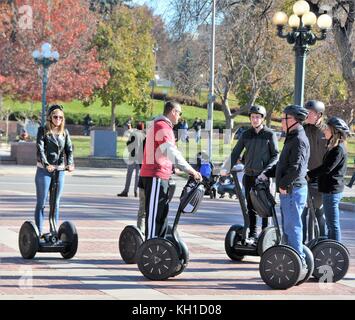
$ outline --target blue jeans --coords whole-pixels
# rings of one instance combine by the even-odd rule
[[[35,222],[39,230],[40,236],[42,233],[44,221],[44,211],[46,202],[48,197],[52,175],[54,173],[49,173],[46,169],[42,168],[37,168],[36,177],[35,175],[36,192],[37,200],[35,212]],[[59,217],[59,207],[60,197],[63,190],[64,182],[64,178],[65,174],[63,170],[59,172],[58,184],[57,197],[55,207],[55,222],[57,226]]]
[[[280,194],[281,209],[282,217],[282,225],[285,242],[293,248],[300,254],[301,258],[305,261],[305,255],[303,251],[303,238],[302,221],[301,216],[307,200],[307,185],[295,188],[294,187],[291,193],[284,195]]]
[[[325,216],[326,218],[326,222],[328,230],[328,238],[334,240],[341,241],[341,234],[339,218],[339,203],[343,197],[343,193],[339,193],[333,194],[323,193],[322,198],[323,196],[323,203]]]

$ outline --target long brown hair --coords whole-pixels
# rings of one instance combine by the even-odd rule
[[[329,129],[331,130],[332,136],[330,140],[328,142],[328,148],[329,150],[332,149],[342,143],[344,144],[345,150],[346,148],[346,135],[341,132],[330,125],[328,125]]]

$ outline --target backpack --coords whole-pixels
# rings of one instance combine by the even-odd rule
[[[250,192],[250,198],[253,206],[258,215],[263,218],[267,218],[272,216],[275,209],[276,202],[270,191],[269,184],[270,183],[262,181],[255,184],[255,187],[252,188]]]
[[[180,204],[179,206],[183,213],[195,213],[197,210],[202,200],[205,193],[205,187],[200,183],[196,181],[192,178],[190,177],[183,189],[181,194],[180,197]]]

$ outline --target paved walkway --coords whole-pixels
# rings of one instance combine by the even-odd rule
[[[138,205],[136,197],[118,198],[114,195],[122,189],[126,170],[94,169],[78,169],[73,175],[67,175],[65,192],[62,199],[61,216],[63,220],[70,220],[75,223],[79,234],[79,247],[77,255],[71,260],[63,260],[59,254],[40,253],[32,260],[23,260],[19,253],[17,240],[20,227],[25,220],[32,220],[33,210],[35,204],[34,167],[1,166],[0,171],[0,299],[148,299],[189,299],[199,299],[203,300],[224,299],[355,299],[355,212],[342,211],[341,220],[344,241],[351,253],[351,265],[347,276],[341,281],[335,284],[322,284],[312,281],[285,291],[272,290],[265,285],[259,276],[258,265],[259,257],[249,257],[239,263],[230,261],[224,251],[224,237],[231,224],[241,223],[241,215],[236,200],[212,200],[205,198],[197,214],[183,216],[178,230],[190,250],[190,262],[185,271],[177,277],[164,281],[153,282],[143,277],[136,265],[127,265],[121,259],[118,252],[118,237],[125,225],[134,224]],[[171,220],[176,212],[179,194],[184,183],[183,179],[178,179],[178,189],[171,206]]]

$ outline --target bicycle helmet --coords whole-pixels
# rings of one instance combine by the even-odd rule
[[[327,122],[327,125],[332,127],[338,131],[345,135],[349,134],[350,131],[348,126],[345,122],[345,121],[340,118],[334,116],[330,118],[329,118]]]
[[[307,110],[312,110],[318,113],[324,113],[325,109],[325,106],[323,102],[316,100],[310,100],[306,102],[304,106]]]
[[[300,106],[296,105],[288,105],[283,111],[286,115],[290,115],[294,117],[298,122],[303,122],[306,118],[308,114],[308,110]]]
[[[262,106],[256,105],[252,105],[254,106],[251,106],[248,112],[249,117],[252,113],[257,114],[259,114],[263,116],[264,119],[266,116],[266,109]]]

